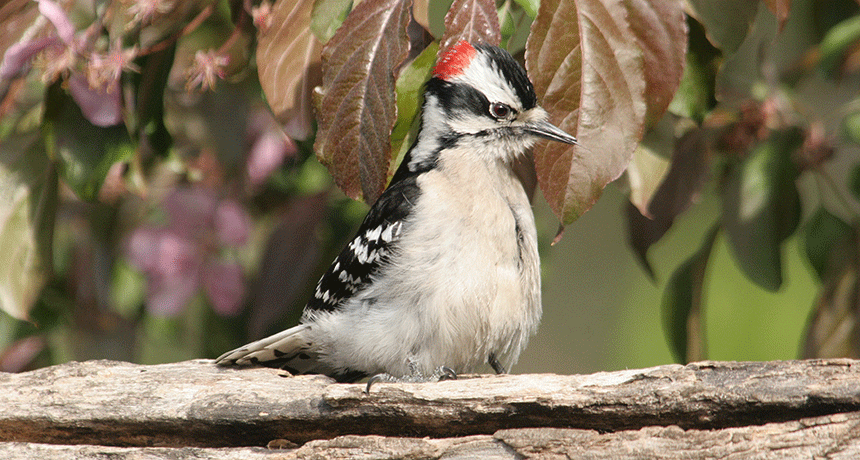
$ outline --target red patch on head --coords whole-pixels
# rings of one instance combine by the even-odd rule
[[[433,70],[433,76],[445,80],[449,80],[461,74],[471,61],[477,52],[475,48],[467,41],[461,40],[442,55]]]

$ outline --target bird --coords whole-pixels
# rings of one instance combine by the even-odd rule
[[[488,363],[496,373],[507,373],[538,327],[542,313],[540,269],[536,227],[530,199],[512,166],[541,138],[576,146],[577,139],[549,122],[524,68],[506,50],[494,45],[459,41],[440,56],[425,86],[418,135],[382,194],[371,207],[354,236],[318,281],[313,295],[305,305],[299,325],[225,353],[216,359],[217,365],[261,365],[283,369],[292,374],[324,374],[344,383],[370,378],[368,385],[376,381],[422,382],[454,377]]]

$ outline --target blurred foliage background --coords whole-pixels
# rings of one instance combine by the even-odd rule
[[[209,357],[294,324],[316,281],[361,221],[367,206],[347,198],[315,155],[310,90],[322,71],[301,59],[284,88],[305,88],[276,99],[260,85],[273,84],[256,59],[259,35],[289,2],[211,1],[7,0],[0,5],[0,53],[0,371],[16,372],[71,360],[110,359],[155,363]],[[703,359],[767,360],[822,356],[860,356],[860,255],[860,2],[850,0],[689,1],[679,3],[688,40],[683,78],[667,113],[648,126],[628,174],[609,185],[594,207],[566,229],[562,240],[551,246],[560,222],[543,196],[534,198],[542,254],[544,320],[513,372],[583,373]],[[416,91],[429,71],[440,36],[451,1],[417,1],[409,30],[414,49],[405,88]],[[541,8],[537,0],[497,1],[503,43],[521,58],[530,24]],[[300,25],[311,40],[328,40],[353,6],[351,1],[306,1],[314,25]],[[413,107],[401,107],[396,133],[403,142],[415,128]],[[722,20],[730,8],[739,14],[728,23]],[[270,110],[288,98],[292,106]]]

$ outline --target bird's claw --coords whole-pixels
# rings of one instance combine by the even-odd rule
[[[403,383],[417,383],[434,381],[455,380],[459,377],[454,370],[447,366],[440,366],[429,376],[425,376],[420,370],[416,361],[410,358],[408,361],[409,374],[400,377],[396,377],[387,373],[381,373],[373,375],[369,378],[364,392],[368,395],[373,384],[378,382]]]

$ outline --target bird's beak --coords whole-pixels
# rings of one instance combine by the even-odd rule
[[[559,128],[544,120],[542,121],[527,125],[525,130],[536,136],[543,138],[568,144],[576,145],[578,143],[576,138],[565,132]]]

